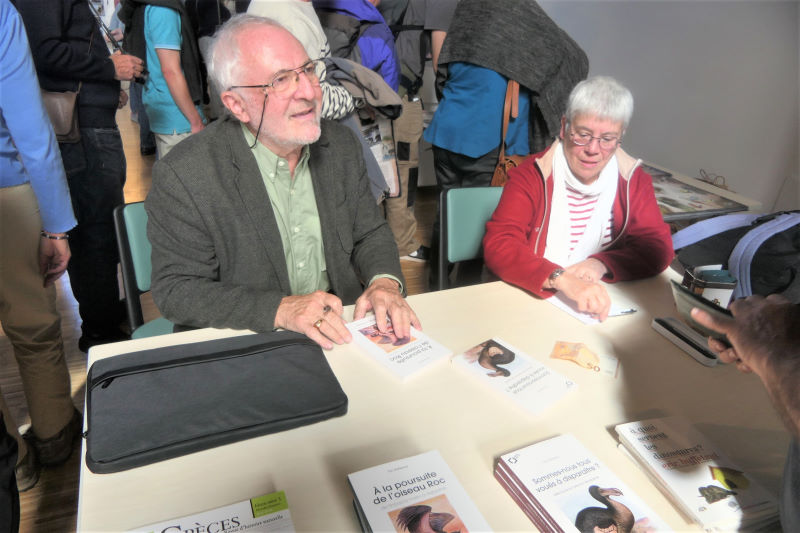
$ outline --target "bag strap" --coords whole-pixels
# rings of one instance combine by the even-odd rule
[[[499,165],[505,160],[505,141],[510,118],[517,118],[518,114],[519,98],[519,83],[513,80],[509,80],[507,86],[504,104],[503,116],[502,135],[498,160]]]
[[[731,253],[728,263],[728,270],[738,281],[733,294],[733,298],[740,298],[752,295],[751,272],[751,263],[756,252],[767,239],[800,223],[800,213],[794,212],[792,213],[781,213],[772,220],[757,226],[740,238]]]
[[[672,237],[674,250],[678,250],[698,242],[714,235],[736,228],[749,225],[755,220],[764,215],[749,213],[738,213],[716,217],[697,222],[676,232]]]

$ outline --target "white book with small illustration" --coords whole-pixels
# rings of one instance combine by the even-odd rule
[[[132,531],[146,533],[167,531],[169,532],[210,531],[228,532],[233,533],[239,531],[280,532],[295,532],[284,491],[278,491],[272,493],[211,510],[140,527]]]
[[[665,417],[621,424],[615,427],[621,443],[635,460],[643,466],[666,495],[682,509],[685,514],[706,529],[726,531],[760,526],[777,520],[778,510],[775,498],[736,465],[685,419],[680,417]]]
[[[495,465],[495,477],[541,532],[598,531],[647,531],[657,532],[670,530],[663,520],[622,481],[572,435],[564,434],[525,447],[501,456]]]
[[[529,355],[499,338],[492,338],[475,346],[453,358],[454,364],[458,365],[489,387],[508,397],[530,413],[537,414],[551,406],[572,390],[577,389],[577,384],[534,359]]]
[[[406,338],[398,338],[395,334],[391,324],[388,324],[387,331],[383,332],[379,331],[373,314],[362,319],[351,322],[347,324],[355,342],[359,346],[376,361],[397,376],[403,379],[440,360],[447,358],[452,352],[420,331],[412,327],[410,337]]]
[[[348,480],[354,496],[354,504],[364,531],[394,532],[403,533],[417,531],[487,532],[492,530],[452,471],[438,451],[433,450],[425,453],[368,468],[348,475]]]

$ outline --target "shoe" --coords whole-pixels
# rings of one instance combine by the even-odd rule
[[[47,439],[39,439],[34,433],[32,428],[29,429],[22,435],[28,445],[29,451],[35,450],[39,462],[42,466],[49,467],[61,465],[68,460],[71,454],[74,442],[81,433],[83,420],[81,413],[74,409],[72,419],[55,435]]]
[[[25,457],[15,468],[15,472],[17,488],[19,492],[24,492],[34,487],[38,481],[40,476],[41,466],[36,457],[35,450],[29,446]]]
[[[98,345],[112,343],[130,339],[130,336],[118,328],[117,329],[100,333],[83,333],[78,342],[79,351],[86,353],[92,347]]]
[[[430,255],[430,248],[426,246],[421,245],[418,249],[412,252],[407,255],[399,257],[402,260],[406,260],[424,262],[428,262]]]
[[[143,147],[139,149],[142,156],[147,156],[154,155],[156,152],[156,147]]]

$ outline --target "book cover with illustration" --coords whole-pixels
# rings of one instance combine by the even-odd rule
[[[438,451],[433,451],[387,463],[350,474],[348,480],[354,495],[354,506],[364,531],[373,531],[407,533],[438,532],[486,532],[492,530]]]
[[[527,354],[499,338],[492,338],[481,343],[453,358],[453,363],[460,366],[483,383],[514,401],[530,413],[537,414],[555,403],[571,390],[577,389],[577,385],[569,379],[537,361]]]
[[[660,517],[625,484],[572,435],[564,434],[525,447],[501,456],[495,465],[495,477],[538,529],[544,532],[603,531],[647,531],[654,532],[670,530]]]
[[[216,531],[228,533],[234,533],[246,531],[273,532],[294,532],[294,527],[289,510],[287,499],[283,491],[275,492],[215,509],[138,528],[132,531],[143,533],[150,533],[166,531],[184,532],[195,531]]]
[[[691,518],[707,529],[733,530],[752,527],[757,524],[768,523],[777,519],[778,511],[775,499],[762,487],[730,460],[683,417],[666,417],[627,423],[616,426],[616,431],[622,444],[634,459],[644,466],[661,490]]]
[[[406,378],[433,363],[449,356],[452,352],[420,331],[412,327],[410,338],[397,338],[390,322],[386,332],[380,332],[377,327],[374,314],[362,319],[348,323],[347,327],[351,331],[354,341],[376,361],[401,379]]]

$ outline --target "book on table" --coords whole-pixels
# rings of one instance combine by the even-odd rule
[[[287,499],[283,491],[277,491],[272,493],[207,511],[137,528],[132,531],[141,532],[150,532],[172,531],[179,532],[200,531],[209,532],[216,531],[230,533],[241,531],[280,532],[294,532],[294,527],[289,510]]]
[[[402,379],[406,378],[418,372],[432,364],[449,356],[452,352],[420,331],[412,327],[410,338],[398,338],[390,322],[385,332],[379,331],[373,314],[362,319],[351,322],[347,324],[356,344],[376,361],[391,372]]]
[[[492,338],[481,343],[453,358],[453,363],[463,368],[482,383],[511,399],[532,414],[537,414],[555,403],[571,390],[577,389],[577,384],[540,363],[529,355],[499,338]]]
[[[572,435],[563,434],[502,455],[496,462],[494,473],[496,479],[538,529],[543,532],[595,531],[597,527],[602,531],[669,531],[668,526],[620,479]]]
[[[778,510],[776,501],[767,491],[731,461],[701,433],[683,417],[664,417],[621,424],[615,427],[622,446],[648,473],[659,488],[691,519],[706,529],[723,531],[759,528],[777,521]]]
[[[372,467],[348,475],[348,480],[354,496],[354,507],[363,531],[398,532],[426,531],[483,532],[492,530],[439,452],[435,450]]]

